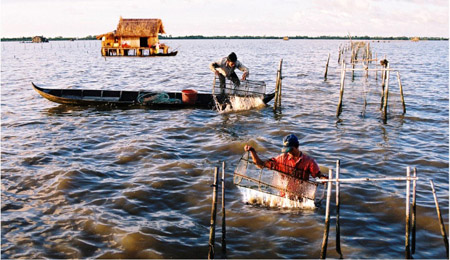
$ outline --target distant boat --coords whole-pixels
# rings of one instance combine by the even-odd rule
[[[413,37],[412,36],[411,41],[416,42],[417,42],[421,39],[418,37]]]
[[[284,39],[282,40],[288,41],[290,39],[288,38],[290,37],[286,36],[282,38]]]

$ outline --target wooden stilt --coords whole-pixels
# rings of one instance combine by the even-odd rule
[[[403,114],[407,113],[406,112],[406,107],[403,93],[403,89],[402,86],[399,72],[397,72],[397,77],[399,85],[400,93],[402,102],[403,110]]]
[[[437,197],[435,190],[434,184],[432,180],[430,180],[430,182],[434,198],[435,203],[440,225],[441,233],[441,234],[443,238],[446,249],[446,254],[448,260],[449,257],[449,244],[447,236],[446,231],[439,206],[438,200]]]
[[[340,206],[340,184],[339,180],[340,174],[340,160],[337,160],[336,165],[336,250],[338,254],[339,254],[341,259],[343,259],[343,256],[341,251],[340,238],[340,222],[339,218]]]
[[[212,205],[211,214],[210,229],[209,246],[208,259],[214,259],[215,251],[214,245],[215,243],[215,225],[216,221],[217,201],[217,196],[218,176],[218,167],[215,167],[214,179],[213,188],[213,192]]]
[[[327,76],[328,68],[330,58],[330,54],[329,52],[328,57],[325,70],[324,78],[325,82],[327,80]]]
[[[225,201],[225,162],[223,162],[222,165],[222,177],[221,181],[222,189],[222,232],[222,257],[224,259],[226,259],[226,220]]]
[[[410,260],[411,256],[410,245],[410,180],[406,180],[406,216],[405,235],[405,258]],[[411,177],[410,176],[410,167],[407,167],[407,178]]]
[[[346,67],[345,63],[344,62],[342,65],[341,73],[340,90],[340,94],[339,99],[338,106],[336,114],[336,118],[337,116],[338,118],[342,111],[342,106],[344,90],[345,75]]]
[[[413,186],[412,205],[412,217],[411,222],[412,220],[411,235],[411,254],[413,254],[415,253],[416,233],[416,180],[413,180]],[[413,177],[416,178],[417,176],[417,172],[415,167],[413,170]]]
[[[325,259],[326,257],[326,253],[328,240],[329,228],[330,213],[329,208],[330,208],[331,192],[331,188],[332,184],[330,181],[327,185],[327,200],[326,205],[325,222],[325,226],[322,244],[321,250],[320,259]],[[330,168],[329,173],[329,179],[332,179],[332,171]]]

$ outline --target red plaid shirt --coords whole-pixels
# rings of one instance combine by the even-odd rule
[[[275,170],[285,173],[297,178],[304,180],[309,180],[310,175],[315,178],[319,176],[320,169],[318,165],[314,159],[302,153],[299,158],[291,158],[287,153],[283,153],[278,156],[267,161],[266,167]]]

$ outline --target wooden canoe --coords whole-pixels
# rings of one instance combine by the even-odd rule
[[[38,87],[32,82],[33,88],[43,97],[51,101],[61,104],[84,106],[125,106],[148,107],[159,109],[201,108],[210,109],[215,108],[215,104],[213,95],[209,93],[197,93],[197,99],[193,102],[183,102],[183,96],[182,92],[163,92],[141,91],[107,90],[83,89],[55,89]],[[266,104],[273,100],[275,93],[264,95],[263,102]],[[226,104],[227,96],[217,96],[217,101],[221,104]]]

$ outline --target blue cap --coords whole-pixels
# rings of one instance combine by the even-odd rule
[[[290,151],[291,151],[292,148],[295,147],[297,148],[299,146],[299,142],[297,137],[293,134],[289,134],[283,138],[283,144],[282,153],[286,153]]]

